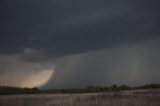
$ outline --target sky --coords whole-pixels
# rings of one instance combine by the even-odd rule
[[[0,25],[0,86],[36,87],[49,88],[81,88],[90,85],[99,85],[108,86],[114,84],[125,84],[133,86],[137,85],[141,85],[149,83],[160,83],[160,25],[160,0],[79,0],[1,0],[0,3],[1,10]]]

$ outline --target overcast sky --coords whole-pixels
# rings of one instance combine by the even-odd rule
[[[1,10],[0,25],[0,85],[27,87],[39,86],[46,88],[65,88],[84,87],[90,85],[105,85],[118,84],[139,85],[149,83],[160,83],[160,25],[160,0],[82,0],[7,0],[1,0],[0,3]]]

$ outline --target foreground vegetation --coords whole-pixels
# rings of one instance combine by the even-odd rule
[[[90,93],[72,94],[49,94],[25,95],[16,95],[0,96],[0,106],[160,106],[160,94],[158,93],[145,93],[121,92],[115,92],[113,93]]]

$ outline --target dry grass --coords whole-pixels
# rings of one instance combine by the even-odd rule
[[[30,95],[16,95],[4,96],[0,96],[0,106],[160,106],[160,93],[93,93],[89,94],[85,93],[87,94],[48,94]]]

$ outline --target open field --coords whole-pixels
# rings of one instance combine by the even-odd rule
[[[0,96],[0,106],[160,106],[160,93],[156,93],[138,92],[123,92],[119,93],[94,93],[76,94],[45,94],[27,95],[16,95]]]

